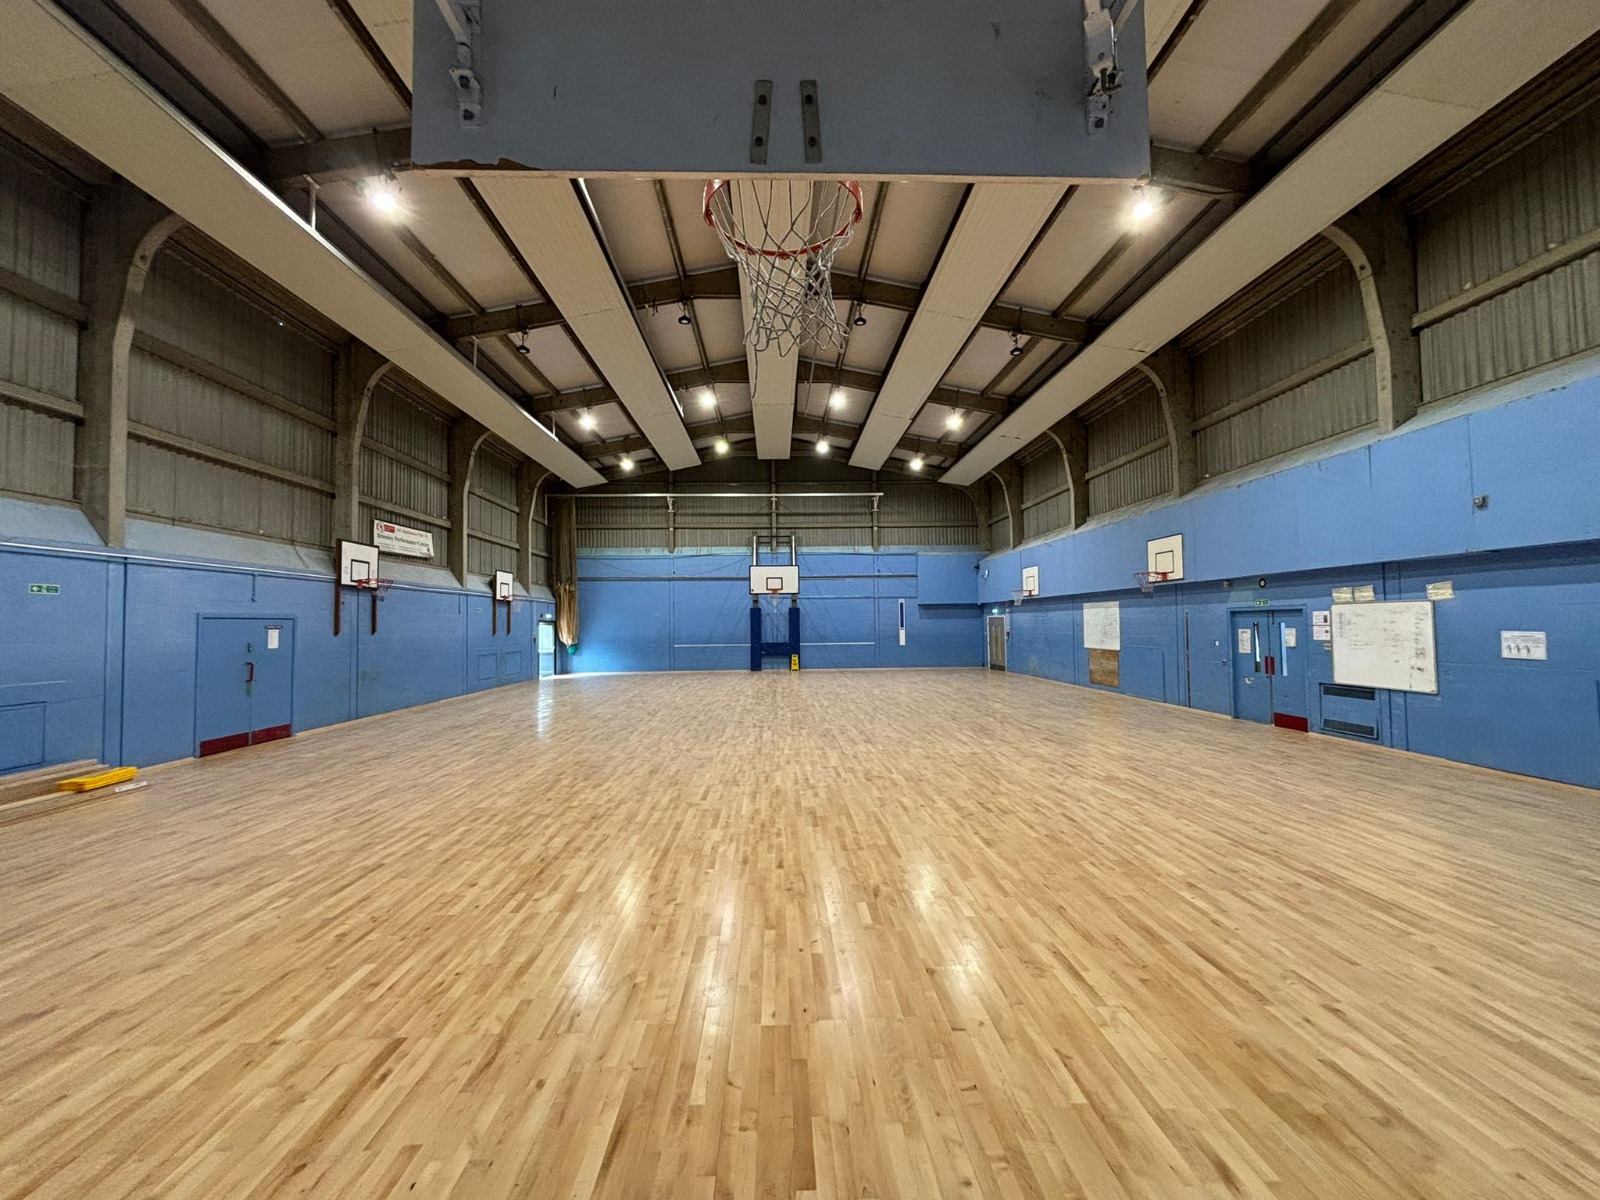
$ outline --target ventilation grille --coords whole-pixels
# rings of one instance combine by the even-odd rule
[[[1336,697],[1355,700],[1372,701],[1376,700],[1376,690],[1371,688],[1332,684],[1323,684],[1322,689],[1322,694],[1327,697]]]
[[[1361,724],[1334,719],[1323,719],[1322,724],[1322,729],[1360,737],[1376,740],[1378,732],[1374,726]]]

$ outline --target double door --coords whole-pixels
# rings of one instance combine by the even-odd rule
[[[1233,641],[1234,713],[1235,717],[1302,731],[1309,730],[1306,668],[1308,653],[1304,610],[1263,609],[1233,613],[1232,629]]]
[[[196,715],[197,753],[203,756],[289,736],[292,731],[293,656],[294,625],[291,619],[204,617],[200,621],[196,679],[197,711]]]

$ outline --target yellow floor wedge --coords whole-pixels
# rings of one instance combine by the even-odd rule
[[[137,774],[137,768],[132,766],[112,769],[100,773],[61,780],[56,785],[56,791],[85,792],[125,782],[134,778]]]

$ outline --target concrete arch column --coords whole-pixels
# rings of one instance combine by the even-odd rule
[[[450,440],[449,565],[458,582],[465,588],[468,579],[469,519],[469,494],[476,453],[491,432],[483,424],[463,414],[457,417],[450,430]]]
[[[1142,361],[1137,369],[1147,377],[1157,390],[1167,431],[1172,462],[1172,495],[1182,495],[1194,489],[1200,480],[1193,425],[1197,410],[1193,358],[1176,343],[1169,343],[1155,354]]]
[[[333,534],[336,539],[369,542],[372,530],[360,528],[360,473],[361,449],[365,423],[376,388],[392,368],[392,364],[360,341],[351,341],[343,347],[336,359],[335,402],[337,428],[335,445]]]
[[[1406,213],[1395,199],[1381,194],[1366,201],[1323,232],[1346,256],[1356,273],[1374,356],[1377,386],[1379,430],[1388,432],[1411,419],[1421,406],[1423,393],[1420,342],[1411,326],[1418,308],[1415,250]]]
[[[143,293],[156,252],[186,222],[131,184],[121,180],[96,190],[88,207],[81,279],[88,319],[79,344],[77,371],[78,395],[85,416],[76,441],[74,466],[75,492],[85,514],[106,546],[124,546],[126,539],[129,384],[131,349]]]

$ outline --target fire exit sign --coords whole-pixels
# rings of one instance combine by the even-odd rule
[[[61,591],[60,585],[52,583],[33,583],[29,585],[29,593],[33,595],[59,595]]]

